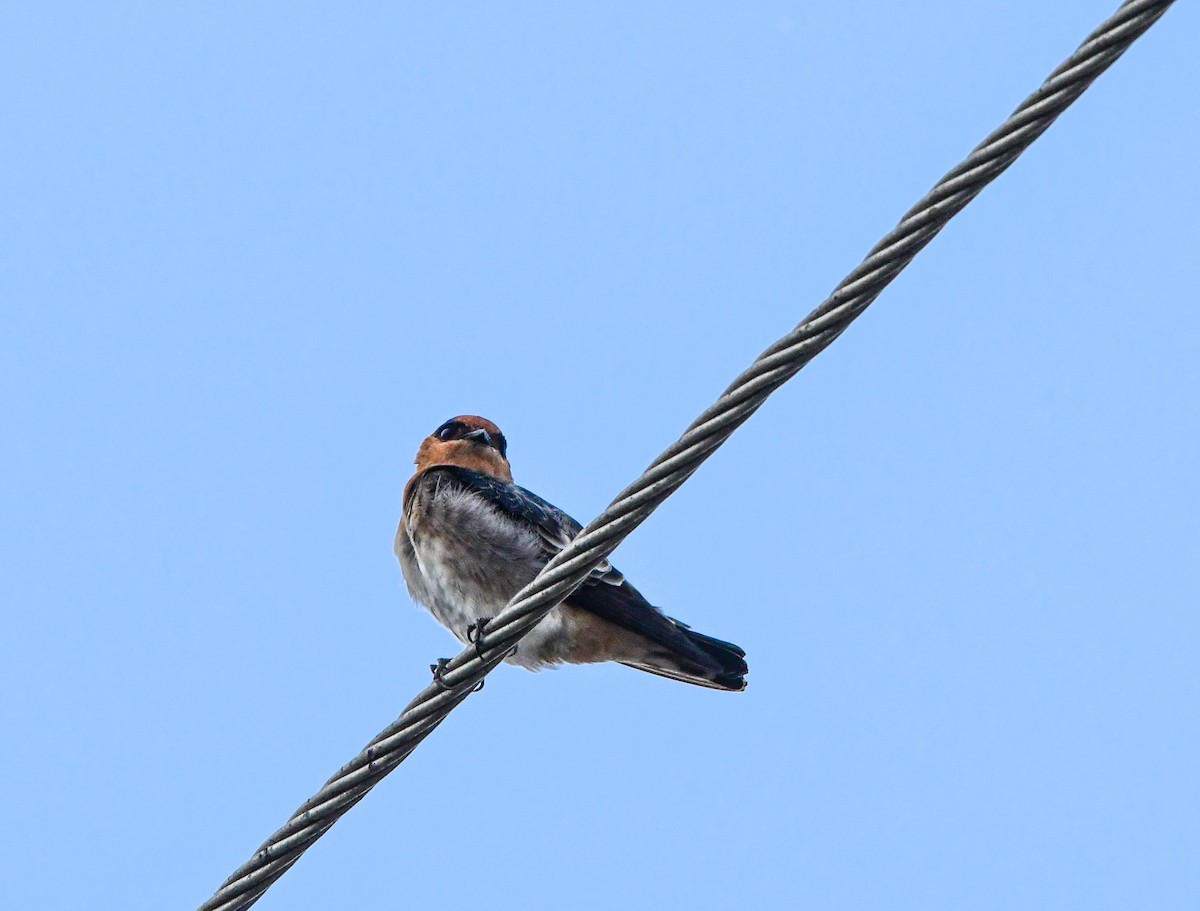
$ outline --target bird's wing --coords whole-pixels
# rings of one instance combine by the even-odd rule
[[[439,466],[429,470],[448,474],[462,486],[477,494],[509,516],[537,533],[549,559],[566,547],[582,530],[582,526],[569,515],[526,489],[479,472],[455,466]],[[624,584],[623,575],[605,559],[591,571],[584,585],[602,583],[617,586]]]
[[[743,652],[737,646],[694,633],[686,625],[667,616],[649,602],[605,560],[592,570],[585,582],[565,600],[563,604],[584,610],[657,645],[642,663],[630,662],[631,666],[676,679],[720,689],[741,690],[746,669]],[[561,510],[526,489],[460,466],[437,466],[426,470],[426,475],[434,472],[480,497],[511,519],[537,532],[548,560],[557,554],[579,534],[583,526]]]
[[[665,615],[648,601],[607,560],[595,567],[585,582],[563,603],[583,609],[665,648],[673,655],[688,660],[696,677],[695,668],[715,669],[712,658],[696,645],[687,626]],[[548,560],[563,549],[583,529],[580,524],[560,509],[522,487],[458,466],[439,466],[428,471],[444,472],[456,482],[480,496],[509,517],[537,531],[545,548]]]

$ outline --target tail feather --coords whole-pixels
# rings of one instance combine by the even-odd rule
[[[669,668],[662,665],[652,665],[625,661],[620,663],[628,667],[669,679],[718,690],[739,692],[745,689],[746,683],[744,679],[723,674],[719,674],[714,677],[702,676],[684,671],[680,669]]]
[[[622,661],[627,666],[664,677],[710,688],[731,691],[743,691],[746,687],[745,675],[749,672],[744,651],[737,645],[696,632],[678,621],[672,621],[686,638],[692,654],[684,654],[680,651],[658,652],[653,655],[654,663]]]

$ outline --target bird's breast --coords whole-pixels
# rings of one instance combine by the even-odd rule
[[[472,492],[446,485],[419,485],[413,490],[396,538],[396,551],[409,592],[463,643],[468,642],[467,629],[482,618],[495,617],[521,588],[531,581],[547,560],[536,534],[506,516]],[[538,658],[549,638],[560,632],[562,622],[556,611],[527,636],[514,663],[538,665],[545,663]]]

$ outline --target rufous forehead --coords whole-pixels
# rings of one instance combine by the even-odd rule
[[[451,420],[462,424],[472,430],[482,429],[494,436],[503,434],[498,426],[488,419],[475,415],[461,415],[451,419]]]

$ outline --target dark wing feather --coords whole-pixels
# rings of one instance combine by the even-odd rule
[[[670,678],[718,689],[738,691],[744,688],[747,669],[743,651],[735,645],[694,632],[684,624],[666,616],[649,602],[605,560],[592,570],[588,579],[563,603],[589,612],[613,624],[638,635],[659,647],[659,654],[648,653],[644,662],[625,661],[629,666]],[[557,554],[578,535],[582,528],[573,518],[528,490],[475,471],[457,466],[434,466],[421,476],[433,476],[437,482],[445,481],[472,492],[515,521],[537,532],[548,561]]]
[[[686,627],[662,613],[645,599],[638,590],[626,581],[618,586],[581,586],[564,603],[582,608],[625,629],[635,632],[680,657],[685,656],[702,666],[709,663],[704,653],[691,640]]]
[[[565,603],[584,609],[629,631],[634,632],[680,656],[686,656],[703,665],[710,665],[712,660],[692,642],[686,627],[667,617],[645,599],[618,571],[606,561],[594,569],[586,582],[568,598]],[[439,466],[428,470],[441,474],[477,494],[514,519],[536,529],[546,549],[548,559],[565,547],[582,529],[579,523],[561,510],[526,489],[478,472],[456,466]]]
[[[476,493],[514,519],[532,528],[540,537],[548,559],[552,558],[576,537],[583,528],[579,523],[560,509],[524,488],[472,470],[455,466],[440,466],[429,469],[452,478],[463,487]],[[592,570],[584,585],[591,585],[601,582],[620,587],[624,582],[623,575],[606,560]]]

